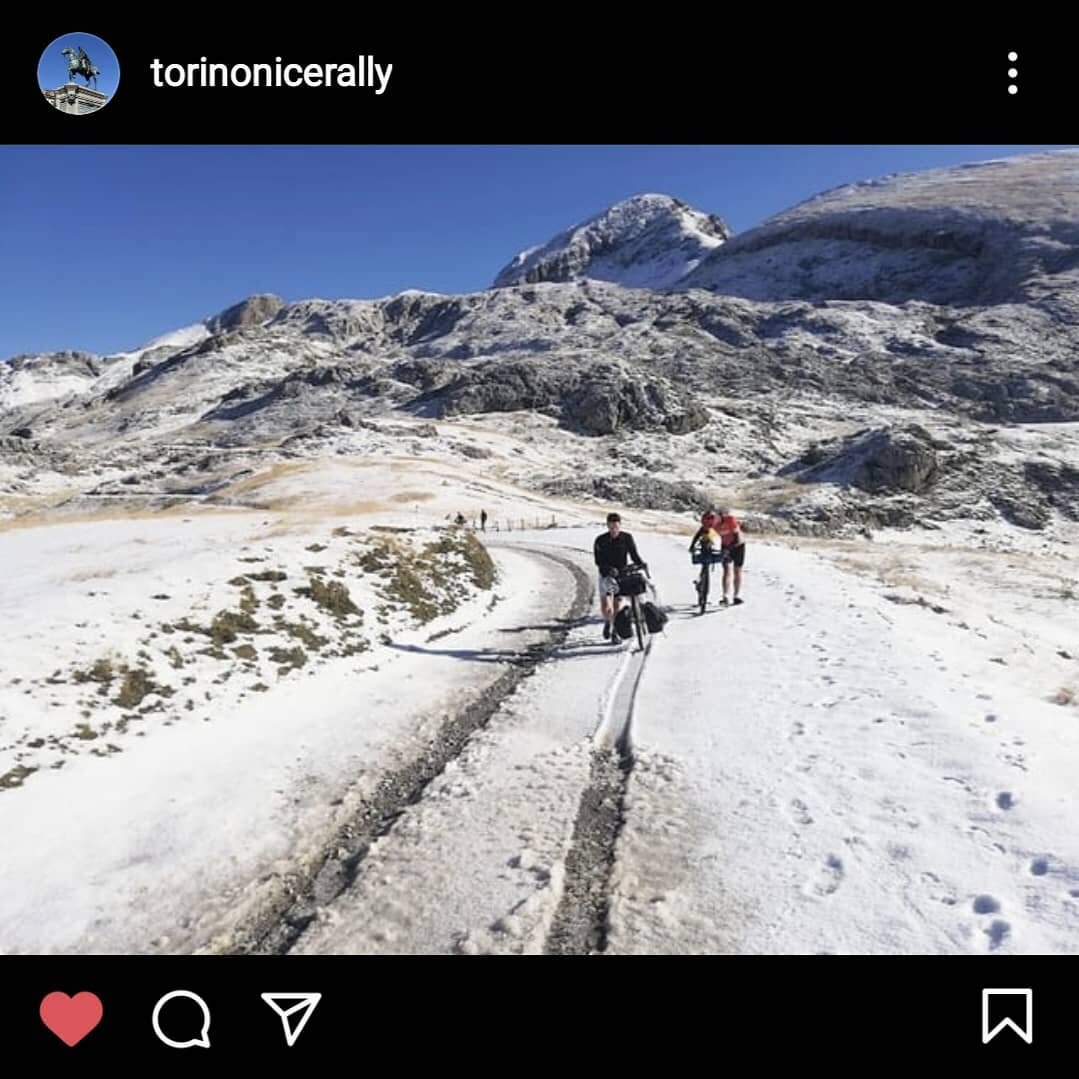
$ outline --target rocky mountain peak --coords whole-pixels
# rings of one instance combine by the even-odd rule
[[[669,195],[645,193],[620,201],[602,212],[562,232],[544,244],[521,252],[495,277],[495,288],[542,282],[562,282],[591,278],[637,288],[664,288],[675,284],[734,234],[720,218],[694,209]]]

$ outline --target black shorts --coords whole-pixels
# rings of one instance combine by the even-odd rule
[[[723,551],[723,557],[724,563],[731,562],[740,569],[744,564],[745,554],[745,542],[732,548],[728,548]]]

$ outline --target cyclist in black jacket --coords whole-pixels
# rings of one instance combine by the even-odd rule
[[[613,631],[613,622],[621,605],[621,597],[608,595],[604,581],[615,569],[624,569],[628,564],[645,565],[637,550],[632,534],[622,531],[620,515],[612,512],[607,515],[607,531],[599,535],[594,542],[594,557],[598,572],[598,584],[601,603],[601,612],[605,621],[603,633],[604,639],[610,639]]]

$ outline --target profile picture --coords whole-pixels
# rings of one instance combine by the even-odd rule
[[[85,115],[99,111],[113,98],[119,83],[120,71],[116,54],[105,41],[93,34],[72,32],[56,38],[44,50],[38,63],[38,83],[46,101],[60,112],[76,115]]]

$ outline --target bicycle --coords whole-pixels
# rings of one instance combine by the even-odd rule
[[[699,553],[691,551],[692,564],[699,564],[701,568],[698,579],[695,583],[697,591],[699,613],[703,615],[706,611],[707,601],[710,585],[710,574],[711,566],[717,563],[721,564],[727,559],[724,555],[715,551],[711,544],[701,543]]]
[[[613,574],[618,586],[615,594],[629,599],[632,619],[639,647],[644,650],[644,636],[647,631],[645,625],[639,598],[650,585],[650,576],[647,565],[643,564],[633,564],[621,569],[615,569]]]

